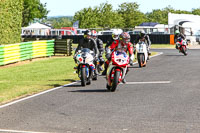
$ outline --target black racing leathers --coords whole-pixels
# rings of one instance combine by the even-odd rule
[[[95,40],[96,41],[98,50],[99,50],[99,56],[98,56],[100,63],[101,67],[103,65],[105,61],[104,62],[103,53],[104,53],[103,42],[101,39],[97,38],[93,40]]]
[[[84,39],[81,39],[75,52],[75,54],[79,51],[77,50],[81,50],[83,48],[88,48],[93,51],[94,51],[95,55],[97,56],[99,53],[96,41],[92,38],[88,39],[86,38],[82,38]]]
[[[103,57],[102,56],[104,52],[103,43],[104,42],[100,39],[99,38],[95,39],[95,40],[97,44],[97,47],[99,51],[99,56]]]
[[[180,37],[185,40],[185,35],[181,33],[177,34],[174,36],[174,40],[176,44],[178,38]]]
[[[148,35],[146,35],[142,36],[138,35],[134,43],[136,44],[141,40],[143,40],[148,46],[149,48],[151,46],[151,42]]]

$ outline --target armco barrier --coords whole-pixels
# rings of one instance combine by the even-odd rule
[[[38,57],[43,57],[50,56],[54,54],[54,40],[50,40],[48,41],[41,41],[27,42],[15,44],[5,45],[0,45],[0,65],[5,65],[11,63],[17,62],[20,61],[31,59]]]

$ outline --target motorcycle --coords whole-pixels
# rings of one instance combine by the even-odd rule
[[[78,75],[81,81],[81,85],[83,86],[91,84],[91,77],[94,78],[94,74],[95,66],[93,63],[94,59],[94,55],[93,57],[94,52],[87,48],[83,48],[82,50],[78,50],[77,55],[76,53],[76,57],[75,60],[76,58],[77,67],[76,67]]]
[[[122,79],[124,79],[125,75],[126,74],[129,62],[129,57],[123,49],[117,49],[117,50],[111,53],[111,60],[109,64],[106,76],[107,82],[107,86],[106,86],[109,91],[114,92],[116,90],[117,86],[121,81],[122,83]]]
[[[185,40],[180,37],[177,39],[177,40],[176,44],[178,48],[179,52],[182,52],[186,57],[187,53],[187,44],[186,40]]]
[[[136,45],[137,58],[139,66],[140,67],[145,67],[147,62],[147,59],[149,55],[148,55],[146,43],[143,41],[139,41]]]

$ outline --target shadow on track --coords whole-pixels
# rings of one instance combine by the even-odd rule
[[[105,89],[97,89],[95,90],[80,90],[68,91],[69,92],[73,92],[86,93],[100,93],[109,92]]]
[[[65,81],[76,82],[76,80],[70,79],[62,79],[60,80],[48,80],[51,81]]]
[[[184,55],[180,55],[182,54],[178,55],[164,55],[167,56],[186,56]]]

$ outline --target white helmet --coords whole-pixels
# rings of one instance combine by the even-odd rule
[[[119,33],[117,31],[113,31],[112,36],[113,39],[115,40],[119,39]]]

